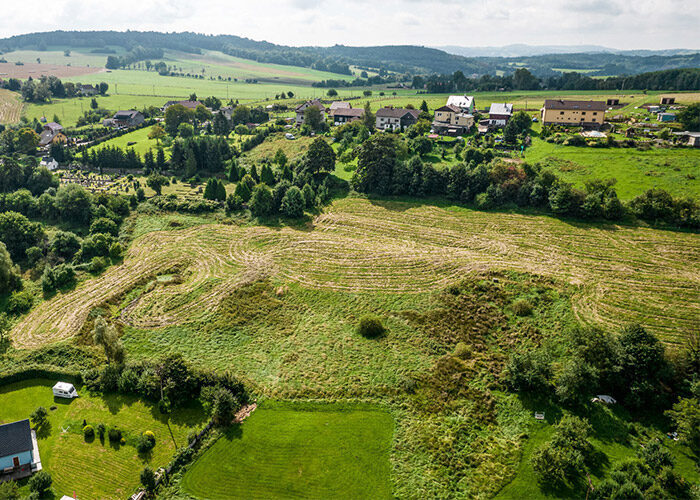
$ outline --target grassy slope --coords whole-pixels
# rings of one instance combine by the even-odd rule
[[[49,425],[39,433],[39,448],[43,467],[52,475],[55,492],[59,495],[72,495],[75,490],[79,498],[99,498],[103,499],[124,498],[139,484],[139,474],[146,463],[155,468],[167,464],[175,450],[170,431],[174,436],[178,446],[182,446],[191,427],[205,421],[201,410],[179,410],[171,417],[170,423],[159,414],[156,408],[133,397],[113,395],[95,398],[82,389],[80,398],[70,401],[54,399],[51,388],[55,381],[43,380],[32,380],[0,387],[0,422],[5,423],[25,418],[38,406],[57,406],[57,410],[50,412]],[[103,445],[98,438],[91,442],[86,442],[81,431],[83,418],[93,426],[103,422],[107,427],[115,425],[127,433],[127,443],[140,433],[149,430],[154,432],[157,444],[150,457],[141,458],[132,445],[112,446],[107,440]]]
[[[182,484],[184,491],[198,498],[216,499],[239,498],[391,498],[389,454],[393,431],[391,415],[382,411],[360,410],[335,411],[333,405],[318,408],[314,411],[296,410],[292,405],[287,407],[260,408],[241,425],[231,429],[208,450],[184,476]]]
[[[564,161],[558,163],[557,174],[581,188],[587,180],[617,178],[616,190],[621,199],[629,200],[652,188],[663,188],[676,197],[700,197],[700,149],[653,149],[646,151],[623,148],[597,148],[562,146],[535,139],[532,146],[526,150],[525,161],[535,162],[553,158]]]
[[[149,149],[153,150],[155,155],[157,147],[157,143],[155,139],[149,139],[148,135],[151,129],[150,127],[145,127],[104,142],[90,149],[100,149],[106,147],[118,147],[122,149],[133,148],[139,155],[143,156]],[[169,156],[169,151],[166,149],[166,160]],[[128,147],[128,142],[134,142],[136,143]]]

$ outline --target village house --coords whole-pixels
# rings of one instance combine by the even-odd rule
[[[304,122],[304,116],[305,110],[309,107],[314,106],[318,108],[321,112],[322,120],[326,120],[326,108],[319,99],[313,99],[305,102],[297,106],[295,110],[296,114],[296,118],[295,120],[296,126],[301,126]]]
[[[335,101],[333,102],[332,102],[329,108],[331,115],[334,110],[341,109],[347,109],[352,108],[351,104],[349,102],[343,101]]]
[[[103,126],[120,127],[134,127],[140,125],[145,122],[145,117],[141,112],[134,110],[128,110],[124,111],[119,111],[110,119],[103,120]]]
[[[335,125],[340,125],[351,122],[361,120],[364,116],[364,109],[344,108],[338,108],[331,111],[331,119]]]
[[[673,122],[676,120],[676,116],[674,113],[662,112],[657,114],[657,121],[662,122]]]
[[[203,104],[197,100],[196,101],[188,100],[183,100],[181,101],[170,101],[166,102],[162,109],[162,113],[166,111],[168,107],[177,104],[181,105],[190,110],[195,110],[198,106]]]
[[[556,125],[579,126],[587,128],[598,128],[603,124],[605,116],[606,103],[602,101],[582,101],[546,99],[541,110],[541,120],[544,125]]]
[[[53,157],[49,156],[43,156],[40,162],[40,166],[46,167],[49,171],[54,171],[58,169],[59,165],[58,163]]]
[[[376,113],[376,128],[380,130],[395,130],[404,129],[416,123],[420,114],[419,110],[388,107],[380,108]]]
[[[63,131],[63,126],[55,122],[51,122],[44,125],[43,129],[40,135],[39,146],[42,147],[48,146],[49,144],[60,143],[64,144],[67,142],[67,138]]]
[[[77,93],[82,96],[94,96],[98,94],[100,90],[96,87],[88,84],[89,85],[80,85],[78,88]]]
[[[29,420],[26,419],[8,424],[0,425],[0,482],[9,479],[15,480],[30,476],[33,472],[41,470],[41,465],[37,441],[35,432],[31,429]]]
[[[449,96],[446,106],[455,106],[459,108],[463,113],[472,114],[473,116],[475,109],[475,100],[473,96]]]
[[[492,103],[489,110],[489,119],[492,126],[497,127],[505,127],[508,121],[512,117],[513,111],[513,104],[509,103]]]
[[[435,110],[435,116],[432,125],[434,132],[439,134],[455,136],[467,133],[474,123],[474,117],[470,114],[462,112],[461,108],[453,105],[447,105]]]

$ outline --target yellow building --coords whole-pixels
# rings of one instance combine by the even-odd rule
[[[544,125],[552,125],[554,124],[595,128],[600,127],[604,122],[605,117],[606,103],[602,101],[586,101],[552,100],[545,100],[544,106],[541,111],[541,120]]]

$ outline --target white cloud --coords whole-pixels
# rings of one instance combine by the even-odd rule
[[[623,48],[699,48],[700,4],[697,0],[512,0],[260,0],[252,1],[200,0],[121,0],[114,2],[99,0],[51,0],[51,9],[46,10],[46,0],[24,0],[20,2],[5,2],[0,20],[0,37],[23,33],[59,29],[100,30],[104,29],[127,30],[193,31],[203,33],[225,33],[290,45],[364,45],[397,44],[481,46],[517,43],[540,44],[595,44]]]

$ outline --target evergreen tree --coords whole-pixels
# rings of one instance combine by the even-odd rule
[[[260,182],[260,178],[258,174],[257,169],[255,164],[254,163],[251,169],[250,175],[256,183]]]
[[[273,210],[273,197],[270,188],[264,184],[260,183],[254,188],[249,204],[252,214],[256,216],[266,216],[271,214]]]
[[[145,175],[149,175],[155,168],[155,161],[153,153],[150,148],[144,155],[144,171]]]
[[[228,175],[228,179],[229,181],[234,183],[239,181],[240,179],[239,172],[239,168],[236,162],[234,161],[231,165],[229,169]]]
[[[211,178],[207,182],[204,190],[203,197],[205,199],[212,200],[216,199],[216,183],[215,179]]]
[[[256,183],[249,174],[246,174],[236,186],[235,195],[239,197],[245,202],[249,201],[252,195],[252,190]]]
[[[308,183],[303,186],[302,192],[304,200],[305,206],[308,210],[315,206],[315,200],[316,196],[314,190]]]
[[[166,161],[164,152],[163,148],[158,148],[156,156],[156,169],[160,172],[161,172],[165,169],[166,165]]]
[[[215,199],[218,201],[225,201],[226,197],[226,190],[224,185],[222,181],[220,180],[216,183],[215,194]]]
[[[262,168],[260,176],[261,182],[269,186],[273,186],[275,183],[275,179],[274,174],[271,168],[268,164],[264,164]]]
[[[429,109],[426,101],[424,100],[423,100],[420,106],[420,110],[427,113],[429,112]]]
[[[305,201],[301,191],[298,187],[293,186],[288,189],[283,197],[280,210],[286,217],[295,218],[302,217],[304,213]]]

